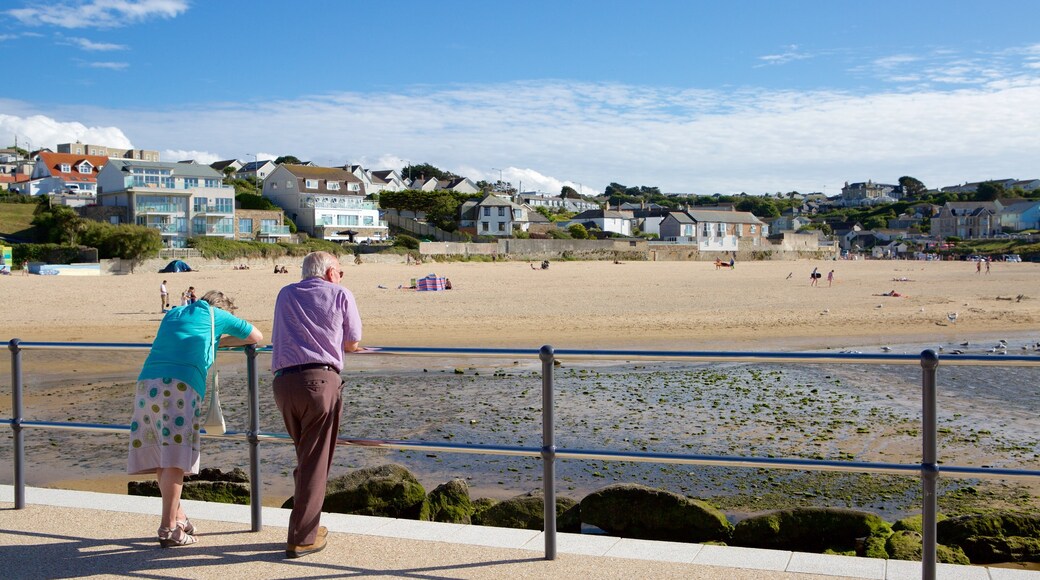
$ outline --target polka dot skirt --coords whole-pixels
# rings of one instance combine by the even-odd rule
[[[188,474],[198,473],[200,462],[200,430],[201,398],[186,382],[172,378],[138,380],[134,403],[134,410],[131,422],[128,467],[128,474],[154,473],[157,468],[181,468]]]

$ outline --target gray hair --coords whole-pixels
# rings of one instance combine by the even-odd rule
[[[316,277],[323,278],[328,269],[333,268],[338,268],[338,258],[329,252],[321,251],[316,251],[307,255],[303,261],[301,278],[304,279]]]
[[[211,290],[204,295],[201,300],[206,302],[210,305],[221,309],[228,312],[233,312],[237,308],[234,304],[232,299],[221,292],[216,290]]]

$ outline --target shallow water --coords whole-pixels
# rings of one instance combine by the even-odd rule
[[[915,463],[920,461],[920,368],[913,366],[810,364],[697,364],[566,360],[555,371],[557,448]],[[439,358],[413,358],[403,361],[374,357],[354,360],[345,374],[342,437],[541,447],[541,374],[538,360],[478,359],[464,361]],[[611,483],[634,482],[713,500],[739,515],[777,505],[843,505],[883,511],[892,516],[916,512],[920,493],[917,479],[794,471],[675,466],[644,463],[557,460],[559,492],[576,498]],[[939,366],[939,455],[944,464],[1036,468],[1040,460],[1038,370],[1033,368]],[[111,367],[135,368],[144,355],[115,355],[95,377],[88,360],[63,359],[76,368],[56,372],[55,353],[32,352],[26,363],[28,417],[34,419],[123,424],[127,419],[134,372],[115,378]],[[508,497],[541,486],[542,465],[539,459],[443,453],[379,450],[345,447],[338,449],[333,474],[393,460],[413,470],[428,489],[456,477],[467,479],[475,496]],[[121,473],[125,466],[125,441],[120,437],[29,430],[30,485],[61,479]],[[230,430],[246,430],[245,374],[240,355],[221,354],[221,397]],[[291,493],[292,447],[274,442],[261,447],[265,495],[284,498]],[[246,443],[206,440],[202,466],[227,468],[248,466]],[[270,374],[261,372],[261,431],[285,432],[270,393]],[[11,445],[0,445],[0,478],[9,479]],[[940,480],[951,497],[975,481]],[[921,345],[900,345],[911,353]]]

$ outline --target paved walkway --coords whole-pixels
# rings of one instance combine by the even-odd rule
[[[26,489],[27,509],[13,510],[13,486],[0,486],[0,578],[72,578],[157,577],[241,579],[272,578],[413,578],[417,579],[494,578],[581,578],[638,580],[644,578],[801,580],[847,578],[863,579],[921,579],[920,563],[741,548],[633,540],[591,535],[559,534],[557,560],[544,560],[544,536],[541,532],[325,513],[322,523],[330,529],[329,546],[322,552],[292,561],[284,557],[287,510],[263,507],[263,530],[251,533],[249,507],[186,501],[184,506],[200,531],[200,542],[191,547],[160,550],[155,539],[160,503],[154,498],[36,488]],[[1040,580],[1040,572],[939,564],[938,578],[949,580]]]

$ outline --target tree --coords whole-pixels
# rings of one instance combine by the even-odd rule
[[[561,197],[569,197],[576,198],[580,197],[580,193],[573,188],[565,185],[561,189],[560,193]]]
[[[901,176],[898,181],[899,185],[902,186],[904,193],[907,197],[917,198],[923,196],[927,191],[926,186],[919,180],[913,177],[907,176]]]
[[[131,271],[144,260],[155,255],[163,246],[161,235],[157,229],[143,226],[125,224],[115,225],[102,222],[87,222],[84,227],[83,236],[83,243],[98,249],[99,257],[106,258],[117,258],[128,260],[131,266]]]
[[[416,179],[420,178],[427,179],[434,178],[438,180],[456,179],[459,177],[453,173],[442,170],[428,163],[417,164],[409,165],[401,170],[401,175],[409,179]]]
[[[296,157],[292,155],[284,155],[286,156],[281,156],[275,159],[274,162],[276,164],[290,164],[299,165],[303,163]]]
[[[763,196],[752,195],[743,197],[735,204],[735,208],[739,211],[743,211],[750,212],[758,217],[778,217],[780,212],[772,198],[767,198]]]
[[[49,199],[45,196],[34,211],[34,217],[31,223],[38,228],[40,237],[50,242],[61,244],[66,243],[76,245],[78,236],[84,228],[83,219],[70,207],[61,205],[53,206],[49,203]]]
[[[1005,190],[1004,185],[998,182],[987,181],[979,184],[974,197],[974,201],[992,201],[1004,196]]]
[[[573,239],[587,239],[589,236],[588,232],[584,225],[577,223],[572,224],[568,227],[568,231]]]

